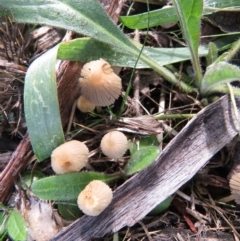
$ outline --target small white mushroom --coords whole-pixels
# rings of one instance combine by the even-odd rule
[[[113,197],[113,194],[111,189],[108,185],[103,182],[98,180],[95,180],[90,182],[80,194],[79,194],[77,202],[79,207],[85,215],[95,216],[99,215],[111,202]]]
[[[81,74],[82,78],[79,79],[81,90],[81,94],[89,101],[97,106],[107,106],[113,104],[115,100],[120,96],[122,87],[121,78],[115,74],[109,63],[102,59],[97,60],[89,62],[84,65],[82,69]]]
[[[103,137],[100,144],[100,147],[103,153],[107,156],[111,158],[119,158],[123,156],[126,152],[129,146],[127,138],[122,132],[118,131],[112,131],[103,136]]]
[[[93,111],[95,109],[95,105],[94,104],[90,102],[85,98],[81,95],[77,100],[77,107],[81,112],[85,113],[89,111]]]
[[[59,146],[52,152],[51,157],[51,164],[52,168],[55,173],[60,174],[72,172],[77,172],[87,165],[88,159],[89,150],[85,144],[79,141],[75,140],[71,140],[71,141],[65,143]]]

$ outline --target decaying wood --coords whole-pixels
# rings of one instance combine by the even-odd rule
[[[20,143],[17,148],[12,154],[10,160],[8,164],[4,170],[0,175],[0,202],[4,202],[6,198],[10,195],[10,191],[13,186],[13,184],[17,177],[19,172],[22,171],[26,164],[32,154],[31,147],[28,135],[26,134],[22,141]]]
[[[211,157],[228,143],[238,134],[238,123],[232,107],[232,103],[227,95],[216,102],[210,105],[198,113],[168,145],[154,163],[144,170],[135,175],[115,190],[112,203],[97,217],[84,216],[72,224],[52,239],[52,241],[76,240],[88,240],[92,237],[101,237],[110,232],[116,232],[125,226],[132,226],[143,218],[158,204],[176,191],[196,174],[200,168],[206,165],[206,164]],[[240,106],[240,98],[236,99],[238,109]]]

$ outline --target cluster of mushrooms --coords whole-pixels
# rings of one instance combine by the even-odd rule
[[[81,72],[81,77],[79,80],[82,94],[77,101],[77,106],[81,111],[85,112],[94,110],[95,106],[107,106],[113,103],[120,95],[122,86],[120,77],[115,74],[109,63],[102,59],[98,60],[92,61],[84,65]],[[87,167],[89,151],[88,147],[82,142],[75,140],[71,140],[57,147],[51,154],[51,164],[53,171],[57,174],[61,174],[73,172],[79,172],[82,168]],[[113,196],[111,188],[103,182],[98,180],[93,180],[79,194],[77,202],[80,209],[87,215],[95,216],[100,214],[111,202]],[[100,145],[101,150],[103,154],[111,158],[120,158],[125,154],[128,148],[128,141],[126,136],[122,132],[116,131],[112,131],[103,136]]]

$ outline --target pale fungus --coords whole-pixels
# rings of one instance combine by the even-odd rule
[[[82,78],[79,79],[81,90],[81,94],[89,101],[97,106],[107,106],[113,104],[115,100],[120,96],[122,87],[121,78],[115,74],[109,63],[102,59],[99,59],[85,64],[82,69],[81,74]]]
[[[93,111],[95,109],[95,105],[94,104],[90,102],[85,98],[81,95],[77,100],[77,107],[81,112],[85,113],[89,111]]]
[[[59,146],[52,152],[51,157],[51,164],[52,168],[55,173],[60,174],[72,172],[77,172],[87,165],[89,151],[86,145],[83,143],[79,141],[75,140],[71,140],[71,141],[65,143]]]
[[[93,180],[95,181],[92,181],[86,186],[84,190],[80,192],[77,202],[79,207],[85,215],[95,216],[99,215],[111,202],[113,197],[113,194],[111,189],[108,185],[103,182],[98,180]]]
[[[100,145],[100,147],[103,153],[107,156],[111,158],[119,158],[123,156],[126,152],[129,146],[127,138],[122,132],[118,131],[112,131],[103,136]]]

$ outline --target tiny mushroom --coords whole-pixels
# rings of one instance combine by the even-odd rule
[[[77,202],[79,207],[85,215],[95,216],[99,215],[111,202],[113,197],[113,194],[111,189],[108,185],[103,182],[98,180],[94,180],[89,183],[85,188],[85,189],[80,192]]]
[[[85,98],[81,95],[77,100],[77,107],[80,111],[85,113],[89,111],[93,111],[95,109],[95,105],[94,104],[90,102]]]
[[[109,63],[102,59],[99,59],[85,64],[82,69],[81,74],[82,78],[79,79],[81,90],[81,94],[89,101],[94,104],[98,106],[107,106],[113,104],[115,100],[120,96],[122,87],[121,78],[115,74]]]
[[[54,150],[51,155],[51,164],[52,168],[55,173],[60,174],[72,172],[77,172],[87,165],[88,159],[89,150],[85,144],[79,141],[75,140],[71,140],[71,141],[65,143],[59,146],[55,149]]]
[[[103,136],[103,137],[100,144],[100,147],[103,153],[107,156],[111,158],[119,158],[123,156],[126,152],[129,146],[127,138],[122,132],[118,131],[112,131]]]

